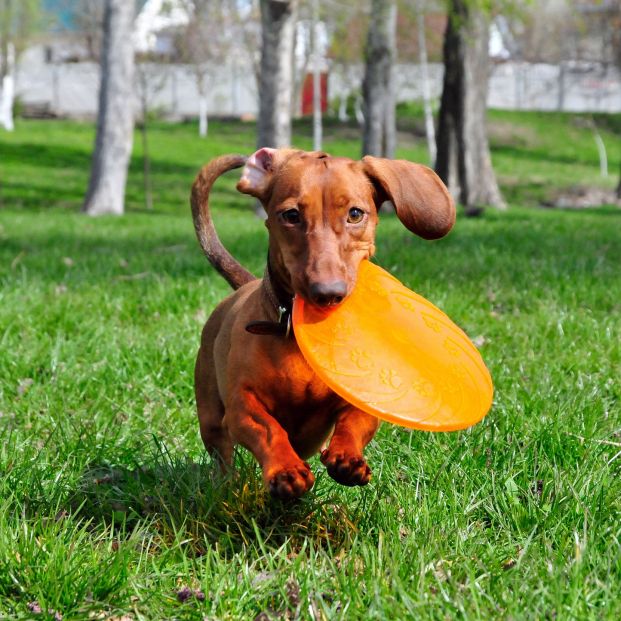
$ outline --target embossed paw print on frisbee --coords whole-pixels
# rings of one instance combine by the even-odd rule
[[[307,303],[299,296],[295,298],[293,308],[293,324],[295,336],[302,353],[313,370],[339,395],[362,410],[389,422],[416,429],[431,431],[451,431],[466,428],[480,421],[492,406],[493,387],[490,375],[477,349],[463,331],[440,310],[423,297],[408,289],[389,273],[368,261],[363,261],[360,267],[357,284],[352,294],[334,310],[326,311]]]

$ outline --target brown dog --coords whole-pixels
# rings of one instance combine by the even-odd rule
[[[289,330],[292,299],[295,294],[318,306],[337,306],[353,291],[360,262],[373,256],[378,207],[388,199],[394,204],[398,217],[409,230],[427,239],[441,238],[451,229],[455,218],[455,208],[446,187],[430,168],[409,162],[367,157],[360,161],[332,157],[319,152],[263,148],[248,158],[228,155],[215,159],[201,170],[193,186],[191,201],[195,228],[202,247],[210,261],[236,291],[219,304],[204,327],[195,370],[195,388],[201,435],[206,448],[226,465],[231,464],[233,445],[240,444],[252,452],[262,468],[264,482],[272,494],[281,498],[301,497],[313,484],[314,476],[304,459],[316,453],[330,439],[320,458],[332,478],[345,485],[366,485],[372,475],[362,453],[379,426],[378,420],[353,406],[331,391],[310,369]],[[246,165],[236,189],[259,199],[266,210],[269,235],[268,261],[264,279],[257,279],[245,269],[222,247],[211,221],[208,204],[209,189],[219,174]]]

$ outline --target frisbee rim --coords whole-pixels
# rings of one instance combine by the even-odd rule
[[[463,336],[472,347],[478,358],[476,368],[480,371],[489,393],[488,397],[481,392],[481,411],[476,416],[463,418],[450,423],[442,423],[434,424],[410,419],[401,415],[379,410],[369,403],[362,400],[349,389],[332,378],[320,365],[315,363],[311,348],[311,343],[298,330],[304,326],[304,311],[307,305],[312,306],[297,294],[294,298],[292,312],[292,326],[295,339],[306,361],[313,370],[326,385],[347,402],[367,413],[381,420],[394,424],[417,430],[435,432],[446,432],[457,431],[469,428],[481,421],[489,412],[493,404],[494,388],[491,375],[478,349],[465,332],[450,319],[447,314],[418,293],[410,290],[391,274],[377,265],[366,260],[361,263],[361,270],[365,269],[365,263],[380,276],[387,276],[414,295],[417,302],[423,302],[425,306],[430,307],[434,313],[439,313],[441,318],[447,320],[449,326]],[[326,315],[338,311],[338,307],[332,311],[326,311]]]

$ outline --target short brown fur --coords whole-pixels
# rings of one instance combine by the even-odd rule
[[[214,179],[227,170],[247,164],[237,189],[260,199],[266,211],[269,234],[268,258],[273,288],[288,298],[297,294],[321,306],[336,306],[353,291],[360,262],[373,256],[378,206],[385,200],[391,200],[405,227],[426,238],[433,239],[448,233],[455,219],[455,209],[445,186],[429,168],[409,162],[370,158],[358,161],[287,149],[261,149],[247,160],[239,156],[223,156],[204,167],[193,186],[192,207],[197,236],[209,259],[237,290],[218,305],[204,327],[195,369],[195,385],[200,432],[206,448],[226,466],[231,463],[234,444],[240,444],[252,452],[262,468],[264,482],[273,495],[283,498],[299,497],[313,485],[314,476],[305,460],[322,449],[321,459],[331,477],[345,485],[366,485],[372,476],[362,452],[378,428],[378,420],[349,404],[327,387],[314,373],[302,355],[293,336],[249,334],[245,326],[256,321],[278,322],[278,314],[267,282],[254,278],[221,246],[209,217],[208,196]]]

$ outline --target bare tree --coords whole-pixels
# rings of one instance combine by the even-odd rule
[[[426,41],[425,22],[425,12],[424,0],[418,0],[417,5],[417,24],[419,57],[419,61],[421,72],[421,84],[425,122],[425,129],[428,147],[430,165],[434,165],[436,160],[436,146],[435,129],[431,101],[429,71]]]
[[[298,5],[298,0],[261,0],[262,47],[261,52],[261,66],[259,88],[259,109],[257,146],[281,147],[290,145],[291,139],[291,106],[293,82],[293,47]]]
[[[371,17],[366,46],[366,62],[363,86],[364,108],[363,155],[393,157],[396,144],[396,133],[394,67],[396,56],[396,25],[397,9],[395,0],[371,0]]]
[[[6,46],[2,58],[2,63],[5,67],[2,72],[3,74],[0,80],[0,125],[7,131],[14,131],[14,125],[13,114],[14,98],[15,80],[14,76],[15,72],[15,45],[10,41]]]
[[[135,65],[136,83],[140,108],[140,121],[138,126],[141,134],[143,167],[143,184],[145,208],[150,211],[153,207],[153,196],[151,176],[151,159],[149,143],[149,116],[153,109],[153,101],[156,96],[165,86],[169,73],[168,66],[164,63],[159,63],[150,54],[143,54]]]
[[[189,63],[193,71],[199,96],[199,135],[204,138],[208,132],[208,107],[207,102],[208,88],[213,79],[213,69],[221,66],[231,57],[233,27],[237,25],[233,17],[236,8],[227,0],[183,0],[189,16],[189,22],[180,39],[179,46],[183,60]]]
[[[234,20],[235,42],[236,46],[246,58],[242,60],[242,64],[249,64],[252,68],[257,87],[257,90],[260,82],[261,58],[260,50],[261,38],[261,22],[260,9],[258,0],[248,0],[244,3],[233,1],[234,10],[232,14]]]
[[[612,44],[613,58],[618,68],[621,70],[621,5],[617,5],[609,20],[612,22],[612,37],[611,42]],[[616,189],[616,197],[621,200],[621,169],[619,179]],[[621,167],[621,161],[620,163],[620,169]]]
[[[361,126],[364,122],[362,110],[360,90],[363,74],[360,68],[363,63],[364,49],[364,34],[368,29],[368,16],[363,9],[365,4],[351,1],[328,5],[330,9],[325,16],[330,37],[330,44],[328,53],[331,63],[330,74],[338,77],[337,83],[341,85],[340,92],[331,94],[338,97],[339,101],[338,117],[342,122],[349,121],[348,109],[348,99],[353,96],[356,103],[356,119]]]
[[[486,107],[488,87],[489,57],[488,51],[489,33],[488,15],[475,7],[476,3],[465,0],[449,0],[449,16],[444,41],[444,80],[438,126],[436,171],[469,212],[474,213],[483,206],[506,207],[500,192],[492,166],[486,127]]]
[[[40,3],[36,0],[0,0],[0,124],[8,131],[13,131],[13,110],[15,90],[15,72],[16,60],[41,22],[40,9]]]
[[[313,150],[321,150],[322,146],[323,127],[322,126],[321,89],[320,54],[318,49],[317,32],[319,17],[319,11],[318,0],[312,0],[311,40],[311,45],[313,60]]]
[[[101,52],[103,31],[102,27],[104,7],[104,3],[99,0],[65,0],[64,4],[72,13],[75,26],[77,31],[84,37],[88,58],[99,61]]]
[[[134,14],[134,3],[126,0],[105,0],[103,47],[101,58],[101,78],[97,130],[88,191],[82,210],[89,215],[112,214],[122,214],[124,210],[124,199],[128,165],[132,147],[134,122],[132,100],[133,93],[134,53],[132,42],[132,26]]]

